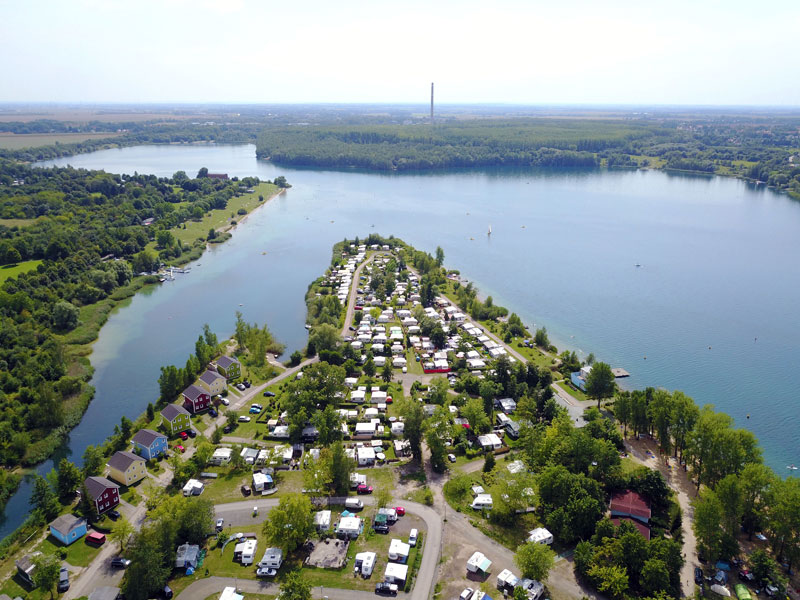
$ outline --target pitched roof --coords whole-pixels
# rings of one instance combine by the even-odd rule
[[[210,385],[214,383],[218,379],[224,379],[224,376],[215,371],[207,370],[201,375],[200,375],[199,379],[205,383]]]
[[[163,437],[166,441],[166,436],[150,429],[141,429],[133,436],[132,441],[143,446],[149,447],[158,439]]]
[[[64,534],[67,534],[74,529],[86,523],[85,519],[71,514],[65,514],[60,516],[50,523],[50,527]]]
[[[183,395],[187,398],[193,401],[197,400],[201,395],[208,395],[208,392],[204,389],[193,384],[192,384],[183,391]]]
[[[217,360],[217,365],[223,368],[227,368],[233,364],[239,364],[239,361],[237,359],[230,357],[226,355],[221,355]]]
[[[120,487],[111,481],[103,477],[93,476],[85,479],[85,485],[92,499],[95,499],[104,493],[107,489],[112,488],[118,489]]]
[[[169,404],[159,413],[171,423],[177,416],[184,414],[188,416],[189,414],[187,410],[181,406],[176,404]]]
[[[125,451],[118,451],[110,458],[107,464],[110,467],[119,470],[123,472],[129,468],[132,463],[139,461],[144,462],[145,459],[131,452]]]
[[[614,525],[618,527],[622,521],[626,521],[632,523],[645,539],[649,541],[651,536],[650,528],[646,525],[634,519],[627,517],[621,517],[619,518],[612,518],[611,520]]]
[[[30,575],[35,568],[35,564],[33,558],[40,554],[40,552],[35,552],[28,555],[23,556],[22,558],[15,561],[15,564],[19,570],[24,572]]]
[[[630,515],[636,517],[647,519],[651,518],[651,511],[647,502],[641,495],[628,489],[627,491],[614,494],[611,499],[610,506],[611,511]]]

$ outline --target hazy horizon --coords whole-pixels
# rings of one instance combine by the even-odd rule
[[[752,3],[677,0],[665,7],[624,0],[610,0],[602,5],[582,0],[558,4],[501,0],[489,6],[476,1],[427,3],[413,0],[401,6],[357,0],[334,4],[312,0],[295,7],[245,0],[153,0],[108,2],[93,0],[52,3],[42,0],[20,3],[0,0],[0,49],[8,58],[0,103],[251,105],[312,104],[428,104],[431,81],[435,82],[437,105],[569,106],[574,107],[795,107],[800,105],[800,81],[795,40],[800,29],[800,2],[772,0],[755,10]]]

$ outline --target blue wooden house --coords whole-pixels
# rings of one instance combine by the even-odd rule
[[[142,429],[135,434],[132,439],[134,450],[138,449],[140,455],[147,460],[153,459],[162,454],[166,453],[168,446],[168,441],[166,436],[162,434],[149,429]]]
[[[55,519],[50,525],[50,534],[65,545],[69,545],[84,536],[87,532],[87,524],[86,520],[71,514],[64,514]]]

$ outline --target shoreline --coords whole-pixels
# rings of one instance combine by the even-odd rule
[[[11,475],[19,475],[19,481],[0,509],[0,513],[8,520],[5,510],[9,501],[20,492],[20,487],[25,478],[36,473],[41,466],[52,460],[58,451],[68,440],[71,432],[82,423],[90,404],[94,399],[95,388],[90,383],[94,376],[94,366],[90,363],[94,345],[97,341],[103,328],[115,311],[124,308],[124,304],[133,299],[141,290],[160,284],[156,281],[147,281],[151,276],[136,276],[127,287],[122,290],[123,294],[117,299],[110,297],[92,306],[103,313],[97,324],[97,330],[92,332],[92,338],[83,343],[70,343],[65,341],[65,347],[73,349],[77,359],[83,358],[88,361],[91,375],[85,382],[85,392],[92,395],[82,408],[77,422],[64,432],[59,442],[43,460],[29,465],[18,465],[7,471]],[[230,235],[217,244],[223,244],[229,240],[239,225],[246,222],[248,216],[287,190],[279,187],[274,193],[258,204],[233,226],[228,224],[216,230]],[[186,265],[199,260],[212,245],[207,240],[199,256],[193,256],[190,251],[171,262],[178,266]],[[27,513],[24,520],[20,523],[0,541],[12,538],[19,529],[24,526],[31,513]],[[103,444],[105,437],[94,445]],[[186,255],[188,260],[180,261]],[[169,231],[178,229],[177,225]]]

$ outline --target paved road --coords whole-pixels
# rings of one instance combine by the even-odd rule
[[[550,385],[554,392],[554,397],[560,405],[566,408],[576,427],[583,427],[586,423],[583,416],[584,411],[594,404],[592,403],[585,404],[574,398],[557,383]]]
[[[354,272],[353,278],[347,304],[347,309],[343,328],[341,334],[343,337],[349,335],[349,328],[352,323],[355,310],[355,302],[357,294],[357,290],[359,285],[361,273],[364,267],[374,259],[374,253],[358,266]]]

